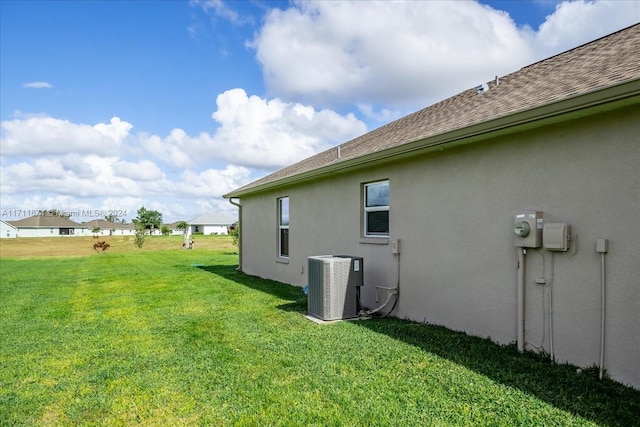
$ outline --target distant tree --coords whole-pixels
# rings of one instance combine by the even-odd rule
[[[185,221],[179,221],[176,226],[176,229],[181,230],[185,235],[189,226],[187,222]]]
[[[113,214],[110,214],[106,216],[105,215],[104,219],[109,222],[116,223],[120,221],[119,217]]]
[[[238,248],[239,244],[239,237],[240,229],[239,222],[236,222],[230,226],[229,229],[229,233],[231,236],[233,245],[237,246]]]
[[[146,237],[146,230],[142,224],[134,222],[135,226],[134,243],[138,248],[142,248],[143,245]]]
[[[102,231],[100,227],[97,226],[92,229],[92,233],[96,239],[101,232]]]
[[[139,226],[140,227],[151,235],[155,229],[160,229],[162,223],[162,215],[160,212],[153,210],[147,210],[143,205],[137,212],[138,216],[132,220],[137,231]]]
[[[189,224],[185,221],[179,221],[176,226],[176,230],[177,229],[182,231],[184,240],[183,247],[187,245],[188,243],[188,236]]]
[[[166,225],[162,225],[160,229],[161,233],[163,236],[170,235],[171,233],[171,229]]]
[[[71,213],[63,211],[56,209],[49,209],[45,211],[44,215],[47,216],[52,216],[64,218],[68,218],[67,219],[71,217]]]

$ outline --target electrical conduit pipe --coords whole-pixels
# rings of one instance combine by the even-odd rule
[[[600,349],[600,359],[599,378],[601,381],[603,377],[604,363],[605,337],[606,302],[606,277],[605,252],[601,252],[601,320],[601,326]]]
[[[518,248],[518,260],[517,295],[517,349],[520,353],[524,351],[524,291],[525,269],[525,260],[526,248]]]

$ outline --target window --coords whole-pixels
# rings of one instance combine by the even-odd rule
[[[289,197],[278,198],[278,253],[280,257],[285,258],[289,257]]]
[[[364,235],[368,237],[389,237],[389,180],[370,183],[364,185]]]

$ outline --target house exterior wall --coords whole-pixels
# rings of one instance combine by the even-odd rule
[[[197,233],[195,232],[201,233],[204,235],[208,235],[215,234],[224,235],[228,234],[227,229],[227,225],[191,225],[191,233]]]
[[[0,221],[0,238],[16,238],[17,236],[17,229],[9,224],[3,221]]]
[[[444,150],[242,198],[242,269],[246,273],[297,285],[306,285],[307,256],[323,254],[346,254],[364,257],[363,304],[368,308],[376,307],[374,286],[395,286],[399,264],[400,296],[394,314],[398,317],[438,324],[503,343],[515,342],[517,331],[517,251],[513,243],[514,214],[525,209],[543,211],[545,223],[566,222],[571,226],[572,248],[566,253],[529,249],[525,257],[525,339],[528,349],[550,351],[549,306],[550,295],[553,301],[553,341],[556,360],[584,366],[599,365],[601,300],[600,284],[601,256],[595,249],[596,239],[608,239],[605,369],[615,379],[640,389],[640,267],[640,232],[636,226],[640,213],[640,110],[625,108],[585,118]],[[361,184],[382,179],[390,179],[390,239],[361,239]],[[277,259],[277,197],[290,197],[290,258]],[[401,256],[392,255],[389,242],[401,238]],[[541,277],[552,283],[546,286],[534,283]]]
[[[18,227],[17,237],[66,237],[87,236],[91,235],[90,231],[85,228],[73,228],[73,234],[65,235],[60,235],[60,228],[70,228],[68,227]]]

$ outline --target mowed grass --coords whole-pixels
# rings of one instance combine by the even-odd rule
[[[640,425],[640,392],[605,379],[599,382],[595,368],[577,375],[575,367],[550,363],[547,359],[531,354],[518,354],[512,346],[501,346],[440,327],[387,318],[319,325],[305,319],[306,298],[298,288],[237,273],[237,255],[227,248],[228,238],[217,237],[220,249],[204,249],[205,242],[195,250],[165,249],[136,251],[69,257],[5,258],[0,259],[0,425],[125,425],[306,426],[551,425]]]
[[[89,236],[76,236],[32,238],[0,239],[0,257],[19,257],[24,258],[28,257],[73,256],[85,256],[103,252],[96,252],[92,246],[99,241],[106,241],[110,246],[105,253],[131,253],[164,250],[181,250],[184,239],[181,235],[162,236],[160,235],[146,236],[143,247],[139,249],[134,243],[134,236],[100,236],[96,238]],[[195,243],[195,249],[199,250],[206,249],[223,249],[237,252],[237,248],[232,245],[232,239],[228,236],[219,235],[205,236],[196,235],[191,237]]]

